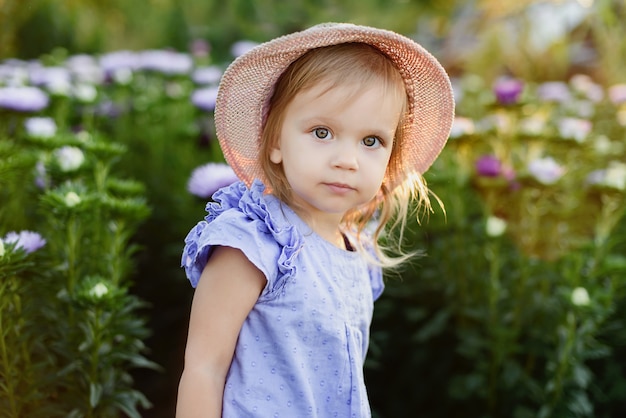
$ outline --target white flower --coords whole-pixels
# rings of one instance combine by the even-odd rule
[[[587,176],[587,182],[590,184],[594,184],[616,189],[619,190],[626,190],[626,164],[620,162],[612,161],[606,169],[595,170]]]
[[[94,298],[99,299],[106,295],[109,291],[109,288],[104,284],[105,283],[99,282],[89,291],[89,295]]]
[[[74,97],[83,103],[90,103],[94,102],[97,96],[97,91],[95,87],[90,84],[83,83],[75,86],[72,92]]]
[[[592,123],[588,120],[579,118],[565,117],[558,120],[558,129],[560,134],[563,138],[570,139],[574,139],[576,142],[581,143],[586,139],[592,128]]]
[[[55,156],[60,167],[62,171],[66,172],[73,171],[79,168],[83,163],[85,159],[84,154],[82,150],[76,147],[70,146],[63,146],[55,151]]]
[[[547,185],[556,183],[563,175],[565,171],[554,159],[550,157],[542,158],[531,161],[528,165],[528,170],[531,175],[540,182]]]
[[[619,190],[626,190],[626,164],[619,162],[613,161],[615,162],[610,163],[608,168],[605,173],[604,184],[607,186],[612,187]]]
[[[507,226],[507,222],[500,218],[493,216],[488,216],[486,223],[486,232],[488,236],[493,237],[497,237],[502,235],[506,230]]]
[[[55,135],[57,130],[57,126],[53,118],[45,117],[31,117],[25,121],[25,128],[28,135],[32,137],[39,138],[50,138]]]
[[[133,79],[133,71],[129,68],[119,68],[112,71],[112,78],[117,84],[122,85],[129,85]]]
[[[579,306],[585,306],[589,305],[590,301],[590,298],[587,290],[583,287],[576,287],[572,292],[571,296],[571,300],[574,305]]]
[[[475,126],[473,120],[466,117],[456,116],[453,121],[450,134],[450,138],[456,138],[466,134],[473,134],[475,131]]]
[[[545,129],[546,123],[545,117],[536,115],[528,117],[521,120],[520,124],[520,128],[521,132],[527,135],[537,136],[541,134]]]
[[[79,195],[73,191],[71,191],[66,194],[64,199],[66,206],[70,208],[75,206],[81,202],[81,199]]]

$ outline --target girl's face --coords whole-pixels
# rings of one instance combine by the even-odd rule
[[[393,142],[403,103],[392,89],[386,90],[383,82],[364,87],[340,86],[329,89],[329,84],[322,84],[297,94],[286,108],[278,142],[270,152],[270,160],[276,164],[282,163],[285,176],[291,188],[294,207],[300,214],[310,219],[338,224],[347,211],[369,202],[377,195],[383,181],[392,150]]]

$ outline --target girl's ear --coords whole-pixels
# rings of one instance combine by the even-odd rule
[[[269,156],[271,161],[275,164],[280,164],[282,161],[282,153],[280,149],[277,145],[270,150],[270,154]]]

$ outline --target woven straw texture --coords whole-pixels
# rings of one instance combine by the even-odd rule
[[[448,137],[454,115],[454,102],[449,78],[440,63],[427,51],[411,39],[390,31],[356,25],[331,23],[314,26],[304,31],[283,36],[258,46],[235,60],[224,73],[218,93],[215,112],[216,133],[225,158],[241,180],[250,185],[255,178],[266,180],[258,160],[259,144],[268,103],[275,83],[285,69],[294,61],[310,49],[349,42],[362,42],[372,45],[388,56],[398,68],[406,84],[411,117],[408,121],[406,140],[401,146],[402,165],[400,178],[387,178],[388,184],[395,188],[410,172],[424,173],[440,153]]]

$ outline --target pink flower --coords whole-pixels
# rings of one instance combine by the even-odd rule
[[[611,86],[608,90],[608,94],[610,99],[613,104],[617,105],[626,102],[626,84],[618,84]]]

